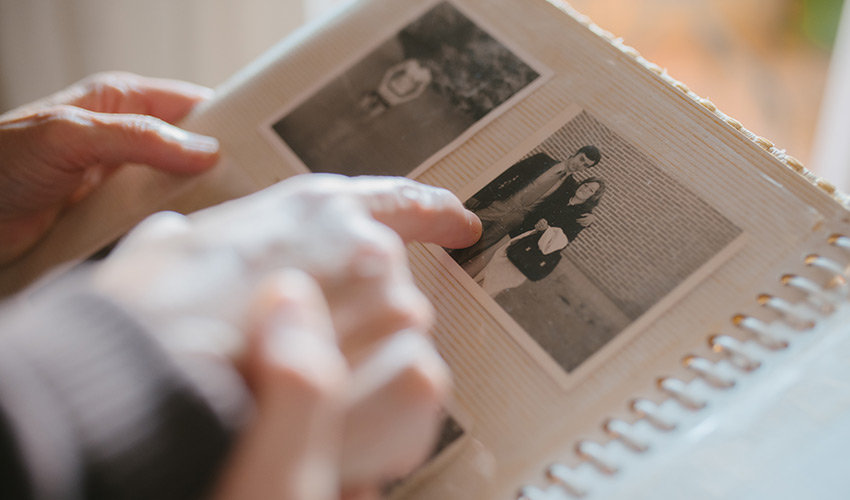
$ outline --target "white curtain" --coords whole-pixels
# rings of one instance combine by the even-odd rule
[[[310,18],[321,15],[340,2],[336,0],[0,0],[0,112],[49,94],[91,73],[107,70],[125,70],[147,75],[183,79],[214,87],[274,43]]]

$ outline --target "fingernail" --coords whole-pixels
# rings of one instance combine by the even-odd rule
[[[220,145],[218,140],[212,137],[191,133],[187,132],[187,137],[182,143],[185,148],[200,152],[211,153],[218,152]]]
[[[466,215],[467,222],[472,233],[477,234],[475,235],[480,236],[483,230],[481,221],[479,217],[472,211],[466,210],[465,217]]]
[[[216,153],[219,149],[219,141],[212,137],[194,133],[168,124],[162,124],[159,128],[158,132],[163,137],[177,142],[184,148],[191,150],[207,153]]]

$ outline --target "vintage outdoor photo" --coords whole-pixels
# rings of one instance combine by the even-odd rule
[[[542,69],[534,67],[447,1],[435,5],[295,107],[277,116],[269,126],[277,146],[287,148],[310,171],[358,175],[363,174],[410,175],[418,166],[432,163],[540,83]]]
[[[662,301],[667,296],[723,252],[740,236],[742,231],[720,213],[589,114],[581,110],[513,165],[496,174],[484,187],[466,200],[466,205],[480,216],[485,227],[480,242],[470,248],[450,251],[450,255],[497,305],[566,372],[572,371]]]

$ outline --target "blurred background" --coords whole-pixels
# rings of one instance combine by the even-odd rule
[[[850,87],[847,79],[827,85],[829,65],[844,0],[569,0],[572,5],[683,82],[756,133],[766,137],[823,175],[824,163],[836,162],[819,157],[826,146],[816,140],[816,132],[825,118]],[[327,14],[347,0],[36,0],[0,0],[0,113],[50,93],[96,71],[122,69],[148,75],[181,78],[214,87],[282,37],[304,23]],[[838,142],[847,143],[849,108],[830,119],[840,121]],[[841,173],[825,173],[833,179]]]
[[[667,69],[670,75],[686,84],[695,93],[710,100],[723,112],[736,118],[748,129],[769,139],[821,175],[843,182],[841,172],[850,169],[845,145],[841,169],[833,160],[840,153],[832,149],[839,146],[817,130],[826,126],[839,128],[844,142],[850,142],[850,106],[846,106],[850,82],[844,77],[843,89],[826,89],[827,77],[834,81],[839,77],[828,72],[844,0],[570,0],[571,4],[605,30],[611,32],[639,51],[647,59]],[[838,106],[841,101],[845,116],[827,116],[820,109]],[[820,125],[828,119],[831,125]]]

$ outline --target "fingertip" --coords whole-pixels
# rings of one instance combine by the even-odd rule
[[[464,215],[468,224],[468,231],[460,245],[455,248],[464,248],[472,245],[478,241],[482,235],[483,227],[481,219],[473,212],[464,208],[465,212]]]
[[[204,172],[214,167],[220,159],[220,145],[217,139],[206,136],[194,135],[194,138],[188,143],[181,144],[185,154],[182,162],[178,163],[177,168],[165,168],[175,173],[193,174]]]
[[[476,215],[464,207],[455,194],[446,189],[428,185],[402,178],[383,178],[390,180],[383,185],[384,189],[367,190],[367,203],[374,217],[394,230],[406,241],[419,241],[433,243],[450,248],[460,248],[472,245],[479,239],[482,231],[481,221]],[[367,188],[371,185],[365,184]]]
[[[480,239],[483,230],[481,221],[476,214],[464,208],[457,223],[446,224],[441,232],[435,237],[433,242],[438,244],[443,247],[451,249],[468,247],[474,244]]]
[[[472,245],[481,237],[482,225],[478,215],[466,208],[457,196],[451,190],[430,186],[425,187],[433,192],[432,203],[424,205],[426,209],[430,208],[435,211],[435,215],[443,222],[442,226],[438,225],[434,227],[443,227],[437,238],[444,241],[436,241],[443,246],[454,248],[460,248]]]
[[[220,142],[213,137],[192,132],[169,125],[162,125],[158,131],[162,140],[176,144],[181,150],[171,158],[164,159],[150,166],[178,173],[192,173],[205,171],[213,166],[218,161],[220,152]]]
[[[138,163],[145,164],[157,170],[178,174],[194,174],[206,171],[213,167],[218,161],[220,152],[220,143],[216,138],[192,132],[173,126],[158,118],[146,115],[90,113],[95,124],[94,131],[90,138],[89,144],[94,154],[93,161],[111,164]]]
[[[181,142],[184,148],[201,153],[218,154],[220,147],[220,143],[215,137],[208,136],[187,132],[185,137]]]

